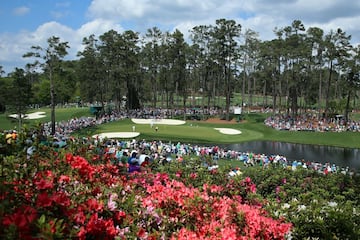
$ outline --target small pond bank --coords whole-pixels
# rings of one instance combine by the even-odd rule
[[[306,161],[322,163],[322,164],[329,163],[334,164],[340,167],[354,169],[359,172],[360,168],[360,153],[359,149],[346,148],[342,148],[329,146],[324,146],[301,144],[287,143],[283,142],[265,141],[250,141],[252,142],[247,142],[235,144],[226,144],[218,145],[223,148],[230,149],[243,152],[249,151],[250,152],[263,154],[270,155],[277,154],[285,156],[290,162],[295,160],[300,161],[303,159]]]

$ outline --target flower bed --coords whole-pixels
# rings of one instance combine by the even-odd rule
[[[125,164],[113,165],[109,158],[102,158],[82,146],[75,146],[70,150],[54,152],[52,148],[44,146],[29,162],[22,156],[9,156],[3,161],[4,173],[2,188],[0,220],[1,224],[0,236],[4,239],[170,239],[283,239],[291,230],[293,224],[284,222],[282,218],[271,217],[263,208],[264,201],[256,194],[256,187],[250,178],[228,180],[225,173],[213,171],[210,172],[196,165],[177,165],[178,173],[174,175],[149,168],[142,173],[127,174]],[[210,179],[222,179],[217,185]]]

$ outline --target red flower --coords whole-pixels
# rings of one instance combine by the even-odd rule
[[[137,233],[137,236],[140,238],[145,238],[147,233],[146,233],[145,229],[142,228],[141,227]]]
[[[40,180],[35,182],[35,186],[36,185],[38,190],[41,190],[52,189],[54,186],[52,181],[48,181],[44,179],[42,179]]]
[[[77,232],[77,237],[81,240],[85,240],[86,238],[86,234],[87,232],[84,227],[81,227],[78,233]]]
[[[123,219],[125,219],[126,215],[127,214],[123,211],[116,211],[114,214],[114,220],[118,222],[119,222]]]
[[[69,183],[70,181],[70,177],[65,175],[61,175],[59,178],[58,183]]]
[[[197,174],[195,173],[191,173],[190,176],[191,179],[196,179],[197,178]]]
[[[89,210],[98,211],[102,211],[104,206],[95,199],[89,199],[86,204],[87,205]]]
[[[49,196],[47,192],[43,192],[39,194],[38,193],[36,204],[36,206],[41,207],[50,207],[52,204],[52,200]]]
[[[86,217],[83,211],[81,211],[83,210],[79,211],[73,215],[74,221],[79,224],[84,224],[86,219]]]
[[[13,214],[5,215],[3,219],[2,223],[4,226],[8,226],[12,224],[15,224],[18,228],[20,232],[25,232],[29,230],[30,230],[30,226],[32,222],[34,222],[37,218],[37,213],[36,209],[35,209],[30,206],[22,206],[18,208],[17,208],[15,212]]]
[[[52,198],[53,201],[59,205],[66,207],[69,207],[71,204],[70,198],[63,192],[56,192],[58,193],[54,193],[51,198]]]

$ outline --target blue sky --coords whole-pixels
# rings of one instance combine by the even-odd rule
[[[87,9],[91,2],[90,0],[63,1],[51,0],[15,0],[7,1],[8,0],[0,2],[0,17],[1,21],[7,24],[0,24],[0,32],[8,32],[15,33],[18,31],[35,31],[40,24],[51,21],[55,21],[73,28],[77,28],[87,21],[86,16]]]
[[[47,39],[52,36],[58,36],[63,41],[68,41],[70,46],[68,59],[75,59],[78,51],[82,50],[81,40],[93,33],[97,37],[110,30],[121,32],[125,30],[133,30],[145,35],[147,29],[157,26],[162,30],[171,32],[178,28],[187,37],[191,28],[198,25],[215,25],[215,20],[221,18],[231,19],[242,25],[243,32],[248,28],[259,33],[259,39],[266,40],[275,38],[273,31],[275,27],[280,28],[291,25],[293,20],[301,20],[306,28],[313,27],[320,27],[327,33],[331,30],[341,29],[352,36],[353,45],[360,43],[360,29],[357,25],[360,21],[360,1],[348,0],[249,0],[236,1],[232,0],[84,0],[1,0],[0,5],[0,63],[6,73],[13,71],[15,67],[23,68],[29,59],[23,59],[22,55],[30,50],[31,46],[46,46]]]

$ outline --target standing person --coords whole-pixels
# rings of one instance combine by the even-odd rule
[[[132,131],[135,132],[135,125],[132,126]]]
[[[141,166],[139,164],[138,159],[134,158],[133,157],[129,164],[128,172],[131,173],[136,172],[140,172],[141,170]]]

